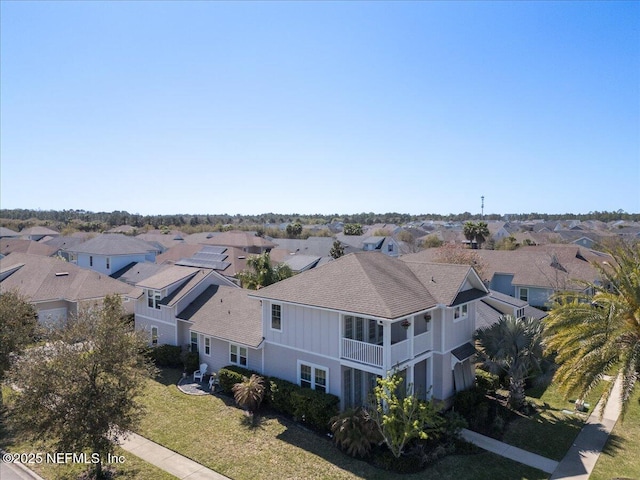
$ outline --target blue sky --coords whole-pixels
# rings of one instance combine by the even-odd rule
[[[0,33],[0,208],[120,210],[144,214],[211,213],[326,213],[389,212],[442,214],[480,211],[480,196],[485,196],[485,213],[585,213],[596,210],[640,212],[640,2],[151,2],[54,2],[2,1]]]

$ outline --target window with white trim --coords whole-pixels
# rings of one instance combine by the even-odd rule
[[[110,257],[106,257],[106,269],[109,270],[110,268]]]
[[[191,332],[190,337],[190,344],[191,352],[193,353],[197,353],[198,351],[198,334],[195,332]]]
[[[152,326],[151,329],[151,345],[154,346],[154,347],[158,345],[158,338],[159,336],[158,331],[158,327],[154,326]]]
[[[151,308],[160,309],[160,302],[162,298],[161,293],[161,292],[156,290],[148,289],[147,292],[148,307]]]
[[[301,387],[308,388],[322,392],[328,393],[328,369],[316,365],[300,362],[298,362],[298,380]]]
[[[208,356],[210,356],[211,352],[211,338],[209,337],[205,337],[204,340],[204,354]]]
[[[230,363],[235,364],[233,365],[247,366],[247,348],[239,346],[240,345],[230,344]]]
[[[271,304],[271,329],[281,331],[282,329],[281,311],[282,311],[281,305],[277,304]]]
[[[516,318],[523,318],[524,316],[524,308],[518,308],[516,314]]]
[[[467,317],[468,315],[468,304],[464,304],[456,307],[455,306],[454,313],[454,320],[457,321],[461,320]]]
[[[523,301],[528,302],[529,292],[528,293],[528,288],[520,288],[519,291],[519,299]]]

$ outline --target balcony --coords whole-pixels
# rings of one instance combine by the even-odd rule
[[[376,367],[384,367],[384,350],[383,346],[345,338],[342,338],[342,353],[341,358]],[[413,340],[409,339],[398,342],[391,345],[390,366],[396,365],[428,351],[432,349],[432,336],[431,332],[425,332],[414,337]]]

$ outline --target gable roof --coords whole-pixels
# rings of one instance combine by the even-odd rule
[[[8,228],[4,227],[0,227],[0,238],[13,237],[19,237],[20,233],[14,231]]]
[[[75,265],[56,258],[16,253],[0,260],[0,270],[10,269],[19,264],[24,264],[0,282],[0,291],[17,290],[34,302],[57,300],[63,299],[74,302],[91,299],[102,298],[108,294],[117,294],[129,296],[134,291],[133,287],[124,283],[97,272],[79,267]]]
[[[231,287],[213,285],[209,287],[181,312],[176,316],[181,319],[193,322],[190,328],[193,331],[232,342],[254,347],[258,347],[263,340],[262,333],[261,308],[260,303],[248,297],[248,291],[244,289]]]
[[[452,304],[467,278],[470,267],[457,265],[446,266],[416,262],[407,262],[374,252],[356,252],[249,294],[254,297],[319,307],[388,319],[395,319],[434,307],[443,300]],[[427,278],[430,283],[432,277],[440,280],[436,287],[426,283]],[[450,272],[455,272],[454,280],[445,279],[444,275]]]
[[[111,275],[112,278],[117,279],[131,285],[135,285],[150,277],[159,273],[168,268],[169,268],[169,265],[160,265],[149,262],[132,262]]]
[[[138,287],[159,290],[166,288],[172,285],[185,280],[190,277],[196,274],[200,269],[192,267],[179,266],[172,265],[151,276],[144,279],[137,284]]]
[[[60,234],[58,231],[42,226],[35,226],[33,227],[27,228],[20,231],[20,235],[25,236],[29,235],[44,236],[50,235],[52,236],[56,236]]]
[[[225,246],[241,248],[258,247],[266,249],[274,248],[276,246],[273,242],[258,236],[254,232],[238,231],[227,231],[218,233],[206,232],[189,235],[185,238],[185,242],[193,244],[196,243],[200,244]]]
[[[34,255],[49,256],[54,255],[58,249],[54,246],[49,245],[31,240],[20,238],[4,238],[0,240],[0,252],[4,255],[19,253],[26,253]]]
[[[140,239],[120,234],[101,234],[76,246],[69,247],[66,250],[73,253],[78,253],[100,255],[122,255],[145,254],[158,251],[158,248]]]

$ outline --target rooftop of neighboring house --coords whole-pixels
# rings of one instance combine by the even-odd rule
[[[590,262],[594,261],[601,264],[606,261],[611,261],[611,257],[603,253],[576,245],[556,244],[549,245],[523,246],[514,251],[496,250],[473,250],[474,254],[478,255],[483,264],[483,280],[490,281],[495,274],[510,274],[514,275],[512,283],[516,285],[555,289],[570,288],[576,288],[575,281],[596,281],[599,275]],[[432,248],[410,255],[404,258],[417,258],[426,261],[438,261],[439,249]]]
[[[137,235],[135,238],[151,243],[161,245],[163,251],[178,245],[184,244],[185,235],[180,232],[169,232],[165,233],[157,231],[149,232]]]
[[[209,287],[181,312],[176,317],[192,322],[191,330],[202,334],[253,347],[258,347],[262,341],[261,307],[259,302],[248,297],[249,291],[239,288],[213,285]]]
[[[55,236],[60,235],[60,232],[43,226],[36,226],[27,228],[20,231],[20,236]]]
[[[476,329],[486,328],[496,323],[505,315],[514,315],[513,309],[522,309],[523,317],[541,319],[547,316],[547,313],[542,310],[530,306],[527,302],[490,290],[489,296],[485,297],[477,304],[476,315]]]
[[[259,290],[250,295],[256,297],[377,317],[393,319],[429,309],[441,304],[452,305],[484,296],[487,291],[469,266],[437,264],[397,259],[373,252],[356,252]],[[462,287],[467,279],[474,283],[474,289],[461,293]]]
[[[101,234],[80,244],[66,249],[67,251],[78,254],[105,255],[129,255],[146,254],[159,251],[156,247],[140,239],[121,234]]]
[[[112,278],[117,279],[131,285],[135,285],[147,279],[148,278],[157,274],[168,268],[171,265],[161,265],[149,262],[132,262],[126,266],[111,275]]]
[[[20,238],[4,238],[0,240],[0,253],[7,255],[18,253],[26,253],[36,255],[45,256],[47,257],[53,255],[58,251],[57,247],[31,240]]]
[[[238,273],[246,268],[246,259],[250,255],[238,248],[232,247],[182,243],[174,246],[161,254],[156,258],[156,263],[170,263],[179,265],[211,268],[228,277],[235,277]]]
[[[258,247],[262,249],[270,249],[276,246],[273,242],[258,236],[254,232],[238,231],[228,231],[226,232],[208,232],[198,233],[190,235],[185,238],[185,243],[196,244],[215,245],[242,248]]]
[[[306,239],[293,239],[271,238],[268,239],[278,246],[274,248],[274,250],[279,249],[286,250],[292,253],[321,257],[328,256],[335,240],[330,237],[310,237]]]
[[[66,250],[82,243],[86,240],[76,236],[57,236],[59,237],[54,237],[47,240],[42,239],[40,242],[52,247],[54,247],[59,250]]]
[[[51,301],[62,299],[73,302],[85,300],[102,298],[108,294],[117,294],[129,296],[134,289],[127,284],[91,270],[81,268],[57,258],[15,253],[0,260],[0,269],[3,273],[0,278],[8,274],[0,283],[0,291],[16,290],[34,302]]]
[[[4,227],[0,227],[0,238],[6,238],[19,237],[20,233],[14,231],[8,228]]]

